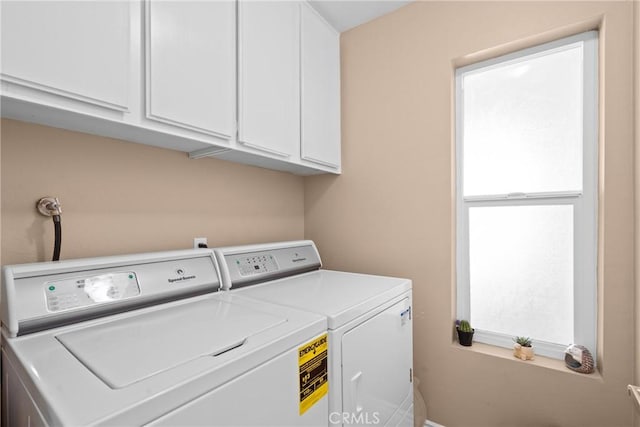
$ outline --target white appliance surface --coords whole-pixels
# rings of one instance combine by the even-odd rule
[[[112,388],[119,389],[144,379],[202,357],[215,356],[241,345],[250,337],[286,322],[286,317],[270,314],[216,298],[209,298],[186,304],[76,330],[55,336],[79,361]],[[203,325],[213,325],[230,324],[232,328],[203,328]],[[171,343],[169,352],[166,343]]]
[[[375,411],[382,424],[388,424],[398,414],[404,414],[403,403],[408,400],[412,400],[413,389],[412,380],[412,331],[409,321],[402,321],[402,314],[409,306],[409,297],[407,296],[341,335],[342,398],[343,412],[356,413],[367,411],[372,418]]]
[[[234,291],[235,293],[268,302],[300,308],[322,314],[328,317],[329,329],[335,329],[360,316],[367,313],[398,295],[411,290],[411,281],[407,279],[327,270],[318,270],[287,278],[275,280],[260,284],[241,288]]]
[[[222,288],[230,290],[232,294],[321,314],[327,317],[329,342],[329,420],[332,425],[358,425],[375,424],[391,426],[412,426],[413,385],[412,380],[412,281],[407,279],[318,269],[321,265],[319,254],[312,240],[219,248],[215,251],[221,270]]]
[[[411,300],[411,281],[406,279],[324,270],[320,270],[242,288],[231,292],[261,301],[279,304],[325,315],[328,319],[330,355],[330,413],[339,413],[343,417],[341,425],[376,423],[391,426],[410,426],[414,421],[405,416],[407,402],[412,402],[413,389],[412,380],[412,332],[410,316]]]
[[[7,324],[25,324],[3,318],[2,362],[3,366],[3,425],[142,425],[152,422],[156,425],[301,425],[327,425],[328,409],[327,399],[318,402],[303,415],[299,414],[299,382],[298,348],[326,332],[326,319],[319,315],[257,301],[230,293],[210,292],[205,294],[108,315],[92,320],[80,319],[67,325],[11,336]],[[25,284],[45,292],[52,292],[44,270],[75,270],[67,274],[76,275],[82,263],[75,261],[41,266],[12,268],[21,272],[42,270]],[[145,280],[145,274],[137,273],[135,264],[125,268],[137,277],[142,295],[151,283]],[[176,279],[172,269],[171,283],[164,279],[161,286],[178,287],[192,278],[185,273]],[[65,308],[67,316],[99,308],[100,303],[91,303],[96,305]],[[60,319],[60,309],[54,312],[49,308],[51,319]],[[38,292],[20,292],[18,298]],[[12,267],[5,270],[6,282]],[[218,282],[217,275],[208,282]],[[29,404],[35,409],[26,411]],[[47,304],[42,296],[40,304]],[[34,277],[41,277],[41,284]]]

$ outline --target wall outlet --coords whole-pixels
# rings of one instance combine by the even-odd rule
[[[195,237],[193,240],[193,247],[195,248],[199,248],[199,244],[202,244],[207,245],[207,238],[205,237]]]

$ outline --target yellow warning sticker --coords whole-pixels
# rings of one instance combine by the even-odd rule
[[[328,340],[327,333],[315,339],[298,348],[299,358],[298,362],[299,368],[299,380],[300,416],[304,413],[324,396],[328,393]]]

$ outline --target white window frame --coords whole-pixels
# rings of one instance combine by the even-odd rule
[[[456,69],[455,77],[456,103],[456,215],[457,319],[470,319],[469,224],[469,208],[490,206],[572,205],[574,213],[574,343],[584,345],[596,355],[597,325],[597,211],[598,171],[598,31],[590,31]],[[475,71],[509,63],[513,64],[575,46],[582,43],[583,50],[583,192],[512,193],[508,194],[463,197],[463,164],[464,134],[463,77]],[[475,329],[474,341],[509,348],[513,347],[513,337],[491,331]],[[569,343],[552,343],[540,341],[533,338],[537,354],[560,359],[564,358],[564,350]],[[527,331],[523,329],[522,334],[526,335]]]

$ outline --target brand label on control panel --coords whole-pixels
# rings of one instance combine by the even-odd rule
[[[298,366],[299,364],[299,404],[300,416],[304,413],[324,396],[328,393],[328,335],[324,334],[316,339],[305,344],[298,349],[299,353]]]

